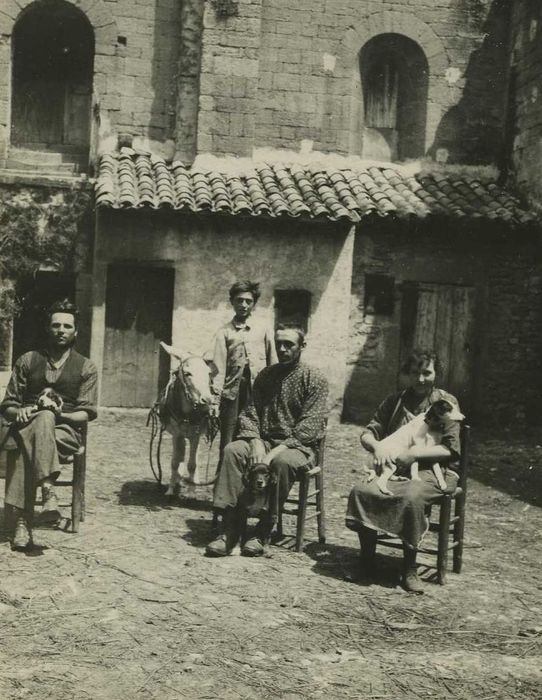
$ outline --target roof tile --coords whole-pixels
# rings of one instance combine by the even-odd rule
[[[113,208],[169,208],[196,212],[209,211],[223,214],[274,217],[284,216],[357,222],[374,215],[396,218],[439,216],[495,220],[523,224],[537,222],[536,216],[522,207],[516,198],[493,182],[482,183],[479,179],[445,173],[406,175],[401,168],[387,164],[358,168],[334,168],[315,163],[309,165],[253,163],[251,167],[235,174],[216,170],[190,169],[178,160],[169,165],[160,157],[123,148],[120,152],[103,154],[100,158],[96,183],[96,201],[98,206]]]

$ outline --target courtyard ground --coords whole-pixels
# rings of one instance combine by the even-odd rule
[[[271,547],[271,557],[255,559],[233,556],[219,561],[202,556],[210,531],[210,488],[198,488],[197,501],[168,501],[151,476],[147,460],[148,433],[143,412],[104,412],[89,432],[88,515],[78,536],[47,528],[35,531],[36,549],[27,555],[11,551],[4,535],[0,544],[0,698],[10,700],[22,698],[83,699],[183,698],[190,700],[269,698],[309,698],[382,700],[389,698],[539,699],[542,695],[542,539],[542,434],[498,436],[475,434],[471,463],[464,571],[442,587],[428,581],[424,596],[411,596],[398,587],[399,558],[380,552],[376,581],[363,584],[348,582],[356,566],[357,536],[344,528],[346,497],[360,467],[357,426],[331,425],[326,450],[328,530],[328,545],[309,544],[302,555],[281,547]]]

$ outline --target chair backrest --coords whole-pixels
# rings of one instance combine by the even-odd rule
[[[471,429],[468,424],[462,423],[460,430],[460,435],[461,455],[459,465],[459,481],[458,485],[464,490],[466,489],[468,466],[470,436]]]

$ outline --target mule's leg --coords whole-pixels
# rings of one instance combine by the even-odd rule
[[[179,468],[184,460],[185,446],[185,440],[183,435],[176,431],[172,435],[173,451],[172,453],[170,483],[165,495],[169,496],[174,496],[178,494],[181,477],[179,473]]]
[[[199,483],[197,476],[197,456],[201,432],[200,428],[198,426],[194,426],[190,434],[189,453],[187,463],[187,473],[188,481],[195,484]]]

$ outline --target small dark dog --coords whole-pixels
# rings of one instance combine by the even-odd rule
[[[248,518],[260,518],[270,511],[270,488],[274,481],[269,465],[262,463],[258,463],[253,465],[248,469],[243,478],[245,489],[241,495],[238,502],[238,524],[242,543],[246,539],[247,521]]]
[[[57,415],[61,413],[63,405],[63,399],[58,395],[54,389],[50,387],[46,387],[38,396],[36,404],[36,410],[50,410]]]

